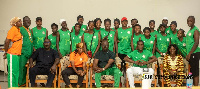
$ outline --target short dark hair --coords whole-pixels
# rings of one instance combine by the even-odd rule
[[[74,25],[74,29],[75,29],[75,26],[78,25],[79,25],[80,29],[81,28],[81,24],[77,23]]]
[[[41,20],[42,22],[42,18],[41,17],[37,17],[36,20],[37,21]]]
[[[79,15],[77,18],[77,22],[79,19],[79,18],[83,18],[84,19],[82,15]]]
[[[150,28],[149,27],[145,27],[143,30],[144,33],[147,29],[148,30],[151,32]]]
[[[119,24],[120,26],[120,21],[117,17],[115,20],[114,18],[114,24],[115,22],[116,20]]]
[[[104,20],[104,25],[107,21],[108,22],[111,24],[111,20],[108,18]]]
[[[155,25],[155,21],[154,20],[150,20],[149,23],[149,25],[152,21]]]
[[[159,27],[160,28],[162,26],[166,28],[168,26],[164,24],[160,24]]]
[[[177,22],[176,21],[172,21],[170,25],[174,24],[177,28]]]
[[[133,27],[139,26],[141,30],[141,25],[137,24]]]
[[[23,19],[24,21],[25,18],[29,18],[30,19],[28,16],[24,16]]]
[[[145,43],[141,40],[137,41],[137,45],[140,41],[141,42],[144,44]]]
[[[93,20],[88,22],[88,27],[90,23],[93,23],[95,25],[94,21]]]
[[[130,21],[132,22],[134,20],[136,20],[138,24],[138,20],[135,18]]]
[[[102,24],[102,22],[100,18],[96,18],[94,21],[94,25],[96,28],[96,24],[99,19]]]
[[[167,53],[168,54],[170,55],[170,51],[169,51],[172,46],[176,49],[175,55],[176,54],[177,56],[178,52],[178,46],[175,44],[171,44],[168,46]]]
[[[54,23],[52,23],[51,25],[51,29],[54,25],[55,26],[58,28],[58,25]]]
[[[194,16],[190,16],[187,18],[191,18],[194,19],[195,22],[195,17]]]

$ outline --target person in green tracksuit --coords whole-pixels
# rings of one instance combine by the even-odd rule
[[[105,38],[106,39],[108,39],[109,45],[109,50],[113,52],[115,52],[115,39],[116,41],[115,36],[115,31],[110,28],[111,24],[111,20],[109,19],[105,19],[104,22],[105,29],[100,31],[101,36],[101,40]],[[102,48],[101,49],[102,51]]]
[[[186,32],[182,29],[179,29],[177,33],[178,39],[176,44],[178,47],[179,51],[182,56],[182,57],[186,58],[187,53],[186,48],[186,38],[184,32]]]
[[[141,36],[140,41],[141,39],[144,43],[144,50],[148,50],[149,51],[154,55],[156,46],[156,38],[155,37],[150,35],[151,32],[149,31],[151,31],[149,27],[145,27],[143,30],[144,35]]]
[[[87,25],[83,25],[84,18],[82,17],[84,16],[79,15],[77,18],[78,23],[81,25],[80,32],[80,34],[83,34],[86,29],[87,31],[88,26],[87,28]],[[70,33],[74,33],[75,31],[75,26],[73,26],[71,31],[73,31]]]
[[[27,62],[27,61],[30,57],[32,55],[33,49],[33,41],[31,31],[32,30],[28,27],[31,25],[31,21],[29,17],[28,16],[24,16],[26,17],[23,17],[23,25],[24,26],[20,27],[20,33],[22,34],[23,38],[22,50],[21,53],[19,61],[19,75],[20,73],[19,78],[19,86],[24,85],[26,82],[26,75],[27,71],[26,73],[27,70],[25,66]]]
[[[94,59],[93,68],[95,72],[95,84],[97,88],[100,88],[101,86],[101,76],[104,75],[110,75],[114,76],[114,85],[115,89],[117,87],[119,87],[120,81],[120,77],[122,76],[122,72],[117,68],[114,61],[115,61],[115,53],[109,50],[109,44],[107,39],[103,39],[101,44],[102,50],[98,51],[95,56]]]
[[[41,17],[37,17],[36,20],[36,22],[37,26],[31,29],[31,30],[33,37],[33,51],[36,51],[36,49],[41,48],[43,48],[43,43],[45,38],[48,38],[48,30],[47,29],[42,27],[42,18]]]
[[[117,29],[118,29],[120,24],[120,20],[117,18],[115,19],[114,20],[114,28],[112,28],[112,30],[117,31]]]
[[[102,27],[101,29],[101,24],[102,22],[100,18],[96,18],[94,21],[94,28],[95,26],[94,30],[95,32],[99,32],[100,31],[104,29]]]
[[[100,33],[99,32],[95,32],[94,29],[94,21],[89,21],[88,24],[89,29],[85,31],[85,32],[82,37],[82,42],[84,43],[84,47],[85,53],[89,54],[88,53],[88,51],[91,51],[92,53],[92,58],[93,58],[98,50],[99,50],[100,46],[100,39],[101,41]]]
[[[171,44],[176,44],[178,39],[177,35],[178,29],[176,29],[177,25],[176,21],[172,21],[170,25],[170,30],[171,28],[172,33],[167,34],[169,35],[170,38],[171,36]]]
[[[56,37],[57,37],[56,40],[56,44],[57,50],[59,54],[59,57],[62,58],[64,56],[69,56],[70,52],[70,32],[68,28],[67,29],[67,25],[66,20],[62,19],[60,19],[60,23],[62,27],[60,30],[58,30]]]
[[[170,37],[165,33],[166,25],[164,24],[160,24],[160,26],[159,27],[161,32],[158,34],[157,35],[157,40],[156,49],[157,53],[156,51],[156,56],[157,58],[165,55],[166,53],[167,55],[167,49],[170,44],[171,44]]]
[[[191,29],[187,32],[186,39],[186,46],[187,54],[186,59],[188,60],[191,67],[191,71],[193,76],[193,80],[194,86],[198,86],[199,82],[199,68],[200,52],[200,47],[198,47],[199,45],[199,40],[200,30],[194,25],[195,23],[195,17],[193,16],[189,16],[187,20],[187,23],[190,28]]]
[[[76,23],[74,28],[75,30],[75,32],[71,33],[71,52],[75,51],[77,49],[76,46],[78,43],[81,43],[82,33],[80,32],[81,26],[81,24],[77,23]]]
[[[156,37],[154,36],[158,34],[158,31],[154,30],[155,26],[155,21],[154,20],[150,20],[149,23],[150,33],[151,31],[150,35]]]
[[[132,44],[131,42],[132,46],[133,49],[131,50],[136,50],[137,46],[137,41],[139,41],[139,40],[142,35],[141,32],[142,34],[141,30],[141,26],[138,24],[137,23],[134,27],[135,31],[134,29],[135,32],[131,39],[132,40]]]
[[[49,35],[48,38],[51,42],[51,48],[57,51],[56,42],[56,36],[58,29],[58,25],[54,23],[52,25],[51,23],[52,34]]]

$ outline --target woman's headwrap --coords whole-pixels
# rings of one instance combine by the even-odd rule
[[[76,46],[76,48],[83,48],[83,43],[78,43]]]
[[[15,17],[10,20],[10,24],[11,26],[15,26],[16,25],[16,21],[17,22],[22,18],[16,17]]]

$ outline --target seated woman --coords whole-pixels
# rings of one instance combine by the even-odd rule
[[[83,43],[78,43],[76,46],[76,50],[70,54],[70,62],[71,62],[69,66],[64,70],[62,72],[62,74],[61,72],[64,81],[68,87],[73,88],[71,84],[70,85],[70,81],[68,77],[68,76],[73,75],[78,75],[78,79],[77,88],[79,88],[82,84],[84,76],[86,73],[86,63],[88,59],[87,55],[83,52]]]
[[[180,87],[182,85],[183,79],[181,76],[184,75],[183,72],[184,65],[183,64],[183,59],[181,55],[178,55],[178,49],[177,45],[173,44],[172,44],[170,45],[169,46],[167,52],[167,54],[164,58],[163,62],[164,68],[164,72],[165,78],[164,76],[166,83],[167,81],[167,86],[170,87],[171,87],[171,85],[170,80],[171,80],[169,76],[175,76],[177,77],[172,79],[175,79],[177,83],[176,82],[176,86]]]

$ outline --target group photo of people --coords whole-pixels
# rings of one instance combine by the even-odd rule
[[[181,76],[186,76],[189,74],[184,72],[184,61],[187,61],[188,65],[190,65],[189,71],[193,78],[193,85],[198,87],[199,79],[199,61],[200,57],[199,36],[200,30],[195,25],[195,16],[188,16],[186,21],[190,29],[186,34],[184,29],[177,29],[177,21],[168,22],[168,18],[164,17],[159,27],[155,27],[155,21],[150,19],[148,27],[143,27],[139,24],[139,20],[136,18],[129,20],[125,17],[119,18],[112,20],[108,18],[103,20],[100,18],[96,18],[93,20],[88,21],[86,25],[83,24],[84,18],[81,14],[77,16],[77,21],[71,29],[68,27],[65,19],[60,19],[60,24],[61,28],[57,28],[59,24],[52,23],[51,26],[52,34],[48,34],[48,30],[42,26],[43,18],[38,16],[35,20],[36,26],[32,28],[30,28],[34,19],[32,19],[28,16],[24,16],[23,18],[15,17],[10,20],[10,25],[13,27],[8,31],[4,46],[5,48],[4,58],[8,60],[8,87],[36,87],[36,75],[47,75],[47,84],[42,83],[40,84],[46,87],[60,87],[60,84],[54,85],[52,84],[61,82],[55,82],[60,80],[54,77],[62,77],[66,87],[73,88],[73,84],[71,84],[69,76],[72,75],[77,75],[78,77],[75,88],[79,88],[83,86],[84,77],[86,74],[88,78],[93,75],[88,72],[88,67],[93,67],[89,71],[93,71],[95,83],[94,84],[90,83],[90,87],[95,87],[99,88],[102,87],[101,76],[104,75],[110,75],[114,77],[114,82],[112,86],[116,88],[120,87],[127,82],[126,87],[135,88],[135,79],[133,75],[143,75],[144,69],[148,69],[148,75],[159,75],[170,76],[174,75]],[[175,79],[175,87],[182,87],[185,79],[181,78]],[[62,71],[57,68],[63,58],[69,62],[66,66],[62,67]],[[171,79],[167,77],[162,82],[166,82],[166,87],[172,87],[171,83]],[[152,63],[156,63],[158,67],[155,70],[147,65]],[[152,85],[153,78],[148,80],[148,86],[157,87]],[[131,67],[127,68],[126,64],[127,62],[132,63]],[[120,59],[120,68],[115,62]],[[30,82],[30,86],[27,85],[27,77]],[[90,78],[85,82],[92,82]],[[129,21],[130,21],[132,26],[127,25]],[[161,58],[162,64],[157,60]],[[111,28],[111,24],[114,24],[114,28]],[[9,48],[11,42],[14,44]],[[86,89],[89,85],[86,83]],[[37,64],[33,64],[35,60]],[[56,74],[61,73],[60,76]],[[157,74],[154,74],[156,70]]]

